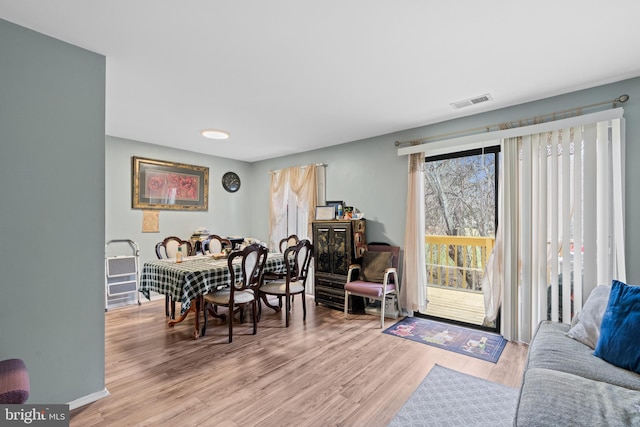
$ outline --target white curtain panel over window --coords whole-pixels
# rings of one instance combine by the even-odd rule
[[[291,168],[289,172],[290,175],[289,179],[291,191],[296,195],[296,203],[298,210],[298,216],[302,223],[297,231],[298,236],[303,239],[312,235],[312,225],[309,219],[314,217],[315,208],[317,204],[318,195],[317,174],[317,167],[314,165],[306,165],[308,166],[297,168]]]
[[[282,238],[286,238],[289,234],[287,217],[288,213],[288,205],[291,199],[289,195],[293,194],[296,206],[297,220],[303,219],[303,224],[297,233],[301,239],[311,236],[311,222],[308,218],[312,218],[318,198],[316,165],[298,166],[271,172],[270,222],[270,234],[269,249],[276,252],[279,247],[279,243]]]
[[[287,211],[288,187],[288,173],[284,170],[271,172],[271,183],[270,190],[271,194],[270,201],[270,234],[269,249],[277,252],[280,239],[286,236],[287,230],[286,215]]]
[[[504,167],[501,182],[503,198],[499,223],[500,231],[505,238],[501,246],[503,266],[493,265],[487,268],[502,269],[505,295],[504,302],[503,335],[508,339],[529,342],[538,323],[546,319],[570,323],[573,315],[581,310],[583,301],[597,284],[610,284],[612,279],[626,281],[624,249],[624,123],[621,116],[596,122],[569,126],[503,140]]]
[[[425,314],[427,306],[427,277],[425,259],[425,204],[424,185],[425,181],[424,170],[424,153],[409,154],[409,166],[405,233],[404,242],[404,251],[402,277],[402,285],[400,291],[400,304],[406,312],[410,315],[417,311]]]

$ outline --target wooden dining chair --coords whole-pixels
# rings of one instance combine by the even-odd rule
[[[300,239],[299,239],[297,235],[293,234],[285,238],[281,239],[279,243],[279,249],[281,253],[284,253],[285,251],[288,247],[297,245]]]
[[[284,253],[287,248],[298,244],[299,240],[298,236],[294,234],[280,240],[278,247],[280,253]],[[265,281],[281,280],[285,277],[284,273],[267,272],[265,275]],[[279,307],[282,308],[282,302],[280,297],[279,300]]]
[[[303,316],[303,321],[306,321],[306,300],[305,295],[306,283],[309,268],[313,255],[313,246],[309,240],[305,239],[298,242],[295,246],[291,246],[286,249],[284,253],[284,257],[286,269],[286,273],[283,279],[266,282],[261,286],[259,292],[261,300],[258,303],[258,313],[261,314],[261,303],[264,302],[268,306],[279,312],[280,307],[276,307],[270,304],[267,299],[269,295],[277,296],[280,300],[285,299],[285,307],[286,319],[285,324],[288,328],[290,321],[290,315],[292,303],[292,297],[299,294],[302,296]]]
[[[263,279],[263,274],[267,259],[268,249],[260,244],[253,244],[240,251],[231,252],[227,262],[230,274],[230,286],[226,289],[208,293],[203,296],[203,306],[204,321],[201,336],[205,336],[208,319],[208,313],[217,314],[215,308],[219,306],[228,307],[227,321],[229,330],[229,343],[232,343],[234,313],[239,310],[241,323],[243,319],[243,310],[247,305],[251,305],[253,321],[253,334],[257,334],[257,304],[258,290]],[[240,264],[240,272],[236,272],[235,267]]]
[[[179,248],[182,248],[183,256],[188,256],[193,255],[193,246],[190,241],[181,239],[176,236],[169,236],[164,239],[161,242],[157,243],[155,249],[158,259],[170,259],[175,258]],[[175,319],[175,301],[172,300],[170,295],[165,295],[165,315],[170,317],[171,319]]]
[[[202,243],[202,249],[203,254],[216,254],[222,252],[226,248],[232,248],[232,244],[230,240],[214,234],[210,234]]]

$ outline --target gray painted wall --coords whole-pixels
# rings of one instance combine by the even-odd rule
[[[104,389],[104,180],[105,58],[0,19],[0,181],[0,234],[2,241],[0,248],[0,359],[17,357],[24,359],[30,373],[31,393],[28,403],[65,403]]]

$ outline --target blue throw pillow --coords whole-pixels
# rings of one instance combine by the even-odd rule
[[[640,336],[640,286],[630,286],[616,280],[613,280],[609,298],[600,328],[600,335],[595,350],[594,355],[606,361],[622,368],[628,369],[640,374],[640,346],[638,340]]]

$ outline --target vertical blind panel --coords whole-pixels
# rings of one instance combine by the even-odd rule
[[[518,268],[517,274],[519,299],[509,298],[510,310],[505,315],[505,331],[512,337],[512,331],[518,331],[520,339],[526,342],[541,319],[570,323],[574,314],[582,310],[583,300],[598,284],[609,284],[612,278],[624,279],[624,198],[624,171],[619,162],[624,159],[624,119],[615,119],[610,122],[602,122],[520,137],[520,144],[516,145],[520,152],[519,162],[512,167],[519,168],[515,174],[520,181],[504,180],[502,189],[516,201],[505,206],[512,210],[502,216],[505,235],[504,257],[513,257],[515,247],[508,247],[513,243],[519,250],[517,262],[505,259],[505,275],[510,274],[509,268]],[[512,154],[505,144],[504,157],[506,163]],[[505,285],[505,297],[515,289]],[[516,187],[519,194],[513,194]]]
[[[531,266],[531,291],[532,305],[531,309],[532,323],[536,323],[540,320],[543,313],[543,307],[539,305],[540,287],[541,279],[539,265],[539,252],[538,248],[539,244],[540,226],[540,216],[537,211],[532,210],[531,237],[531,257],[532,261]],[[539,206],[540,200],[540,163],[534,160],[539,159],[540,155],[539,135],[532,135],[531,139],[532,163],[531,179],[532,183],[532,190],[531,194],[532,206]]]
[[[562,312],[564,320],[571,319],[572,269],[571,244],[571,234],[572,230],[571,217],[571,213],[573,197],[571,190],[571,185],[573,176],[572,163],[571,146],[571,129],[567,128],[561,131],[561,135],[562,156],[561,163],[562,179],[561,183],[562,187],[562,194],[560,198],[562,205],[560,217],[561,226],[562,246],[561,250],[562,262]]]
[[[597,136],[596,140],[597,160],[597,199],[596,204],[597,220],[597,239],[596,243],[597,257],[597,285],[609,283],[610,274],[608,267],[610,264],[610,240],[609,242],[610,231],[609,208],[612,204],[609,180],[605,178],[609,176],[609,165],[610,159],[608,147],[608,122],[599,122],[597,125]]]
[[[583,224],[582,217],[583,210],[582,203],[583,166],[582,159],[583,148],[582,129],[579,127],[574,130],[574,154],[573,158],[574,166],[573,194],[574,218],[573,226],[574,234],[573,255],[574,283],[573,289],[574,295],[573,301],[574,305],[574,313],[578,313],[582,308],[582,272],[583,266],[582,259],[583,235],[582,228]]]
[[[618,206],[621,208],[613,211],[614,232],[614,236],[624,236],[625,221],[624,214],[625,210],[623,194],[624,194],[624,180],[621,178],[625,176],[624,160],[624,152],[625,146],[621,143],[625,140],[622,133],[623,125],[623,119],[612,120],[612,159],[614,165],[620,165],[618,170],[612,170],[613,184],[613,206]],[[626,282],[625,252],[623,239],[616,238],[614,249],[614,254],[615,260],[613,276],[621,281]]]
[[[520,195],[522,195],[520,199],[521,203],[520,212],[522,212],[522,221],[525,226],[521,228],[522,230],[520,238],[520,250],[521,256],[525,259],[531,259],[532,235],[532,231],[531,227],[532,221],[532,180],[519,179],[522,184]],[[520,173],[524,176],[532,177],[532,151],[531,136],[524,136],[522,142],[522,153],[523,161]],[[529,298],[532,296],[531,282],[528,280],[520,280],[521,293]],[[531,278],[531,263],[523,263],[520,273],[523,278]],[[522,325],[528,325],[530,321],[531,312],[528,310],[522,310],[520,320]]]
[[[559,301],[558,296],[559,292],[558,273],[558,240],[557,236],[559,236],[558,205],[559,190],[558,185],[559,178],[558,161],[558,131],[551,132],[550,148],[551,152],[550,173],[551,178],[549,196],[549,210],[551,227],[549,236],[545,236],[550,240],[550,270],[551,292],[551,320],[555,321],[559,321]]]
[[[521,339],[519,316],[520,311],[526,309],[521,305],[517,285],[519,278],[518,271],[517,237],[518,231],[518,196],[519,162],[517,138],[511,138],[502,141],[501,145],[503,178],[501,180],[502,186],[499,190],[499,207],[500,213],[499,217],[502,224],[501,238],[502,236],[504,262],[503,263],[503,273],[504,281],[503,286],[505,309],[503,311],[503,335],[509,339]]]
[[[548,228],[548,201],[547,197],[548,193],[547,189],[548,185],[548,170],[547,139],[546,134],[536,135],[538,143],[539,187],[538,202],[539,207],[538,212],[539,232],[537,236],[537,241],[538,261],[537,266],[539,281],[539,301],[540,319],[546,319],[549,300],[547,296],[547,289],[549,281],[547,268],[548,250],[548,246],[547,237],[549,233]]]
[[[588,125],[583,128],[583,143],[584,147],[583,160],[583,205],[588,208],[583,210],[583,247],[584,269],[583,273],[584,281],[583,285],[585,289],[593,289],[596,285],[597,281],[596,264],[597,259],[596,246],[596,209],[592,208],[596,206],[596,185],[597,181],[596,168],[596,125]]]
[[[532,300],[531,306],[520,313],[520,320],[535,325],[541,320],[547,318],[568,323],[576,312],[582,309],[583,290],[591,291],[595,285],[609,282],[612,275],[609,267],[613,258],[609,250],[612,230],[612,214],[610,210],[616,196],[611,183],[611,160],[608,122],[584,127],[567,128],[547,133],[523,136],[521,140],[519,219],[521,223],[519,239],[520,258],[531,262],[522,262],[520,272],[520,292]]]

